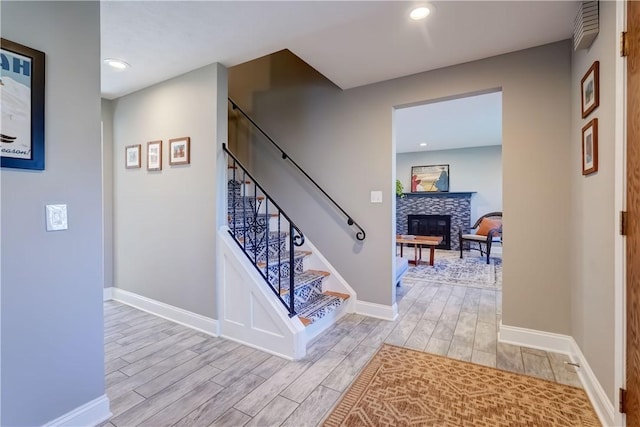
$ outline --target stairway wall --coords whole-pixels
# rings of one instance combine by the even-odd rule
[[[365,243],[356,242],[343,220],[275,153],[263,144],[253,144],[252,156],[266,166],[255,168],[263,184],[357,292],[359,300],[390,306],[395,302],[393,268],[395,208],[393,118],[393,108],[501,88],[503,92],[503,181],[505,242],[504,263],[503,324],[564,334],[570,333],[569,263],[570,217],[570,172],[576,165],[571,161],[570,120],[570,42],[563,41],[530,49],[342,91],[319,79],[298,81],[276,78],[283,65],[272,59],[271,88],[246,95],[252,83],[246,80],[239,102],[251,95],[252,105],[250,113],[320,184],[362,224],[368,234]],[[383,204],[371,204],[368,197],[371,190],[383,190]],[[554,212],[553,221],[544,221],[545,233],[534,225],[547,217],[550,209]],[[230,69],[230,87],[242,87],[235,79],[236,67]],[[237,67],[251,67],[249,62]],[[552,244],[547,236],[554,236]]]
[[[220,144],[226,141],[227,126],[226,113],[226,69],[219,64],[213,64],[120,98],[113,101],[114,191],[114,286],[160,302],[211,318],[216,318],[216,228],[226,222],[223,203],[217,204],[217,198],[226,198],[224,179],[226,167]],[[168,139],[185,136],[191,137],[191,164],[171,167],[168,163]],[[163,140],[163,171],[151,172],[146,170],[146,142],[156,140]],[[124,169],[125,145],[142,144],[142,169]]]

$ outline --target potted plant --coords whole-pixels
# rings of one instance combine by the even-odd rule
[[[396,196],[400,198],[402,198],[406,197],[403,190],[403,186],[400,180],[396,180]]]

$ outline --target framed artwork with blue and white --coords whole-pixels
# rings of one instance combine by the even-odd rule
[[[38,170],[45,170],[45,147],[44,143],[45,113],[44,95],[45,81],[45,53],[2,38],[0,42],[0,109],[1,113],[0,128],[0,146],[1,166],[5,167]]]

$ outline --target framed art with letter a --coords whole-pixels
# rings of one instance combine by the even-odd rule
[[[15,168],[39,170],[44,170],[45,166],[44,131],[45,124],[44,120],[45,57],[44,53],[2,38],[0,44],[0,98],[1,102],[0,139],[1,166]]]

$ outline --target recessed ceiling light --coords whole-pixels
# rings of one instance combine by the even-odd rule
[[[431,12],[430,8],[429,8],[425,6],[415,7],[412,11],[411,9],[410,15],[409,15],[412,20],[420,20],[424,19],[428,16],[429,16]]]
[[[419,144],[421,147],[426,147],[427,145],[427,143],[425,142],[423,142]]]
[[[129,68],[130,66],[129,64],[121,60],[112,58],[108,58],[104,60],[104,63],[114,68],[119,70],[123,70]]]

